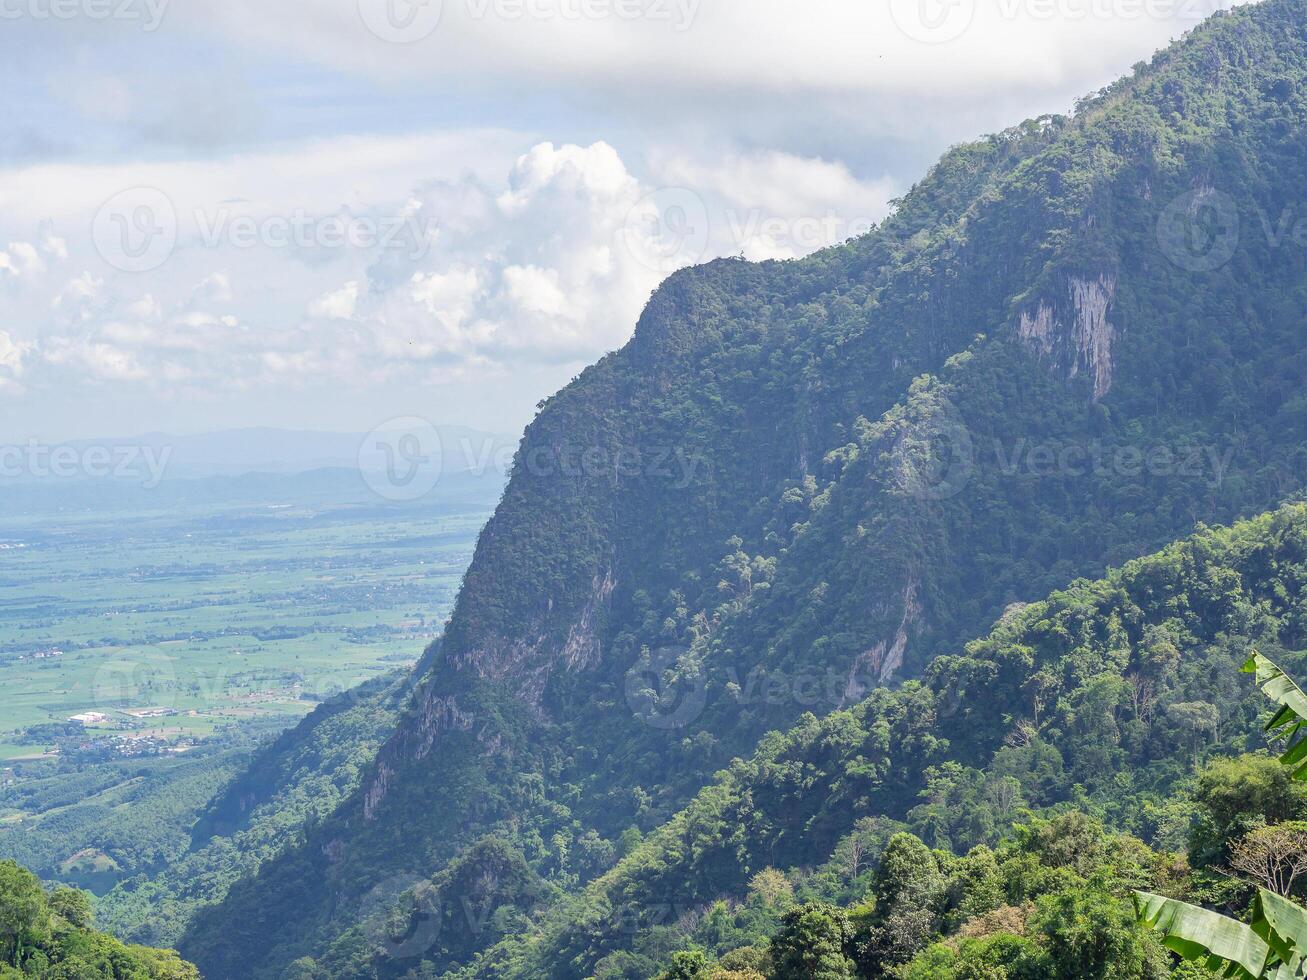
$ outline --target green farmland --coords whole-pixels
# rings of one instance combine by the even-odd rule
[[[298,718],[322,698],[415,660],[441,628],[494,496],[422,505],[386,505],[345,499],[318,501],[312,506],[245,501],[230,505],[210,500],[182,511],[94,510],[0,517],[0,682],[5,692],[5,710],[0,716],[0,760],[41,754],[42,747],[17,742],[18,731],[88,713],[106,716],[88,723],[87,730],[202,737],[227,724],[258,718]]]

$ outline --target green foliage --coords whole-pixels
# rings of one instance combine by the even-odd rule
[[[1048,977],[1052,980],[1105,980],[1164,976],[1168,972],[1165,961],[1153,955],[1155,947],[1150,937],[1137,928],[1133,911],[1117,898],[1100,889],[1068,888],[1039,899],[1032,925],[1047,941]]]
[[[1206,866],[1224,866],[1228,861],[1230,844],[1258,826],[1307,817],[1307,786],[1294,780],[1292,771],[1264,753],[1230,758],[1214,758],[1200,771],[1193,796],[1199,807],[1190,831],[1189,852],[1196,863]]]
[[[1163,935],[1168,946],[1183,957],[1245,980],[1284,980],[1301,975],[1307,964],[1307,910],[1275,891],[1259,887],[1248,925],[1209,910],[1145,892],[1136,892],[1137,917]],[[1300,826],[1281,817],[1297,800],[1273,779],[1256,769],[1265,769],[1265,759],[1253,764],[1240,760],[1244,765],[1209,774],[1209,797],[1207,808],[1213,824],[1227,828],[1242,820],[1250,804],[1284,820],[1275,826],[1286,829]],[[1262,690],[1280,706],[1266,726],[1267,730],[1301,738],[1302,727],[1307,723],[1307,700],[1295,682],[1268,658],[1254,652],[1244,666],[1245,672],[1254,673]],[[1295,743],[1279,760],[1286,778],[1307,782],[1307,770]],[[1293,883],[1293,874],[1281,880],[1273,874],[1271,883],[1288,893]],[[1274,827],[1256,827],[1244,841],[1264,839]],[[1231,795],[1227,788],[1232,782],[1241,788],[1252,786],[1257,793]],[[1294,855],[1280,855],[1278,860],[1302,861]]]
[[[1293,768],[1293,779],[1307,780],[1307,738],[1302,737],[1307,726],[1307,694],[1271,660],[1254,651],[1244,666],[1244,671],[1255,675],[1258,684],[1266,695],[1281,706],[1266,724],[1266,730],[1275,736],[1289,740],[1291,744],[1279,760],[1282,764]]]
[[[859,963],[880,967],[907,962],[942,931],[952,931],[996,904],[994,862],[1001,868],[1001,905],[1018,907],[1103,875],[1121,889],[1189,878],[1135,837],[1104,837],[1103,823],[1154,835],[1165,813],[1167,846],[1184,844],[1191,817],[1217,850],[1195,848],[1195,888],[1213,889],[1209,867],[1223,867],[1222,842],[1259,822],[1297,814],[1298,787],[1265,755],[1226,762],[1220,754],[1255,747],[1259,695],[1240,680],[1239,668],[1251,646],[1301,648],[1305,643],[1296,582],[1307,580],[1307,508],[1296,506],[1226,529],[1211,529],[1094,582],[1081,582],[1003,621],[960,654],[938,660],[924,681],[877,692],[857,706],[764,738],[755,756],[732,764],[682,812],[648,835],[633,852],[521,939],[512,937],[469,966],[469,977],[493,963],[511,962],[510,976],[569,976],[629,957],[629,975],[658,972],[687,936],[674,919],[709,908],[688,936],[711,955],[763,941],[777,928],[775,914],[748,898],[749,881],[769,867],[785,872],[799,901],[856,905],[882,892],[907,895],[860,912]],[[1193,778],[1194,741],[1171,722],[1170,703],[1221,702],[1228,720],[1197,756],[1214,760]],[[1110,668],[1120,678],[1153,668],[1160,630],[1184,653],[1156,680],[1149,705],[1104,682]],[[1039,673],[1054,678],[1036,726],[1028,680]],[[1104,741],[1123,761],[1113,773],[1099,770]],[[972,853],[956,858],[916,838],[924,835]],[[669,908],[675,913],[650,922],[626,911]],[[979,842],[952,827],[992,827]],[[1017,841],[1017,851],[999,857],[996,847],[1005,836]],[[1053,810],[1047,819],[1030,814],[1027,799]],[[1138,724],[1144,737],[1128,740],[1125,731]],[[987,811],[981,824],[966,810]],[[1118,729],[1105,735],[1103,717]]]
[[[87,892],[73,888],[59,887],[49,894],[48,903],[51,911],[76,928],[88,929],[94,924],[94,911],[91,897]]]
[[[392,730],[408,684],[402,676],[390,674],[321,704],[302,723],[263,746],[240,774],[208,800],[190,834],[162,871],[152,876],[137,874],[122,882],[100,900],[101,923],[123,938],[153,945],[176,945],[195,914],[221,900],[234,882],[304,838],[307,827],[329,814],[356,786],[380,743]],[[144,820],[140,811],[133,811],[133,819]]]
[[[170,951],[125,945],[112,937],[89,929],[92,918],[89,895],[64,887],[47,895],[36,877],[12,861],[0,861],[0,976],[6,980],[30,977],[39,980],[91,980],[96,977],[117,980],[200,980],[197,970]]]
[[[671,968],[662,974],[658,980],[699,980],[706,973],[709,961],[706,955],[700,950],[677,952],[673,955]]]
[[[772,964],[771,980],[853,980],[856,976],[852,957],[853,947],[853,931],[845,911],[826,905],[807,905],[789,911],[784,916],[781,929],[771,944],[770,956]]]

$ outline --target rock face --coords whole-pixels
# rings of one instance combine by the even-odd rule
[[[602,577],[596,575],[592,584],[592,594],[576,623],[569,631],[561,653],[561,659],[567,670],[574,672],[594,667],[602,656],[602,640],[599,627],[602,614],[606,609],[617,584],[613,571],[609,567]]]
[[[1113,355],[1118,333],[1108,317],[1117,284],[1117,275],[1104,273],[1093,278],[1069,277],[1065,297],[1057,303],[1042,299],[1033,310],[1022,311],[1016,333],[1040,358],[1069,379],[1085,372],[1092,380],[1093,400],[1098,401],[1110,391],[1114,376]]]
[[[882,639],[855,658],[847,678],[842,704],[854,702],[868,694],[867,679],[873,679],[880,684],[888,683],[901,668],[909,640],[909,631],[920,619],[923,611],[919,596],[920,585],[916,578],[911,577],[900,598],[902,606],[902,618],[892,638]]]

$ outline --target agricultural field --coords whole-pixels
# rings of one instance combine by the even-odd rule
[[[487,480],[462,492],[415,503],[388,503],[357,493],[349,481],[317,481],[311,495],[275,479],[223,493],[224,484],[158,502],[146,494],[114,499],[102,509],[79,498],[76,506],[24,512],[0,509],[0,761],[31,760],[53,751],[56,733],[76,715],[87,740],[102,738],[124,745],[188,744],[231,726],[257,719],[292,723],[325,697],[414,660],[443,626],[479,530],[493,507],[499,484]]]

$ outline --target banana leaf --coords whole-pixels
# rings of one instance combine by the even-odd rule
[[[1307,952],[1307,910],[1279,895],[1265,889],[1260,889],[1253,908],[1251,930],[1271,948],[1276,957],[1290,968],[1289,976],[1302,976],[1303,954]]]
[[[1164,945],[1188,961],[1199,963],[1222,976],[1236,980],[1301,980],[1307,973],[1307,965],[1301,953],[1307,950],[1307,910],[1272,892],[1261,889],[1254,904],[1252,925],[1246,925],[1236,920],[1197,906],[1145,892],[1134,892],[1138,921],[1162,934]]]
[[[1239,980],[1281,980],[1275,965],[1279,958],[1270,945],[1245,924],[1203,908],[1149,893],[1136,891],[1134,897],[1139,922],[1163,934],[1163,944],[1186,960],[1199,963],[1222,976]]]
[[[1307,728],[1307,694],[1273,662],[1259,653],[1253,653],[1242,668],[1244,672],[1255,674],[1257,683],[1266,695],[1281,706],[1265,727],[1266,731],[1290,739],[1290,747],[1279,757],[1282,763],[1293,768],[1293,776],[1296,780],[1307,781],[1307,737],[1303,736]]]

